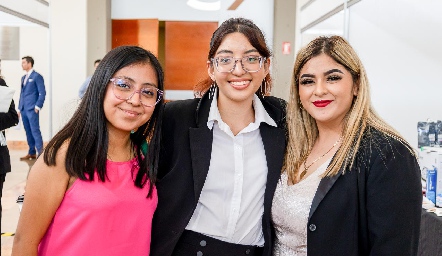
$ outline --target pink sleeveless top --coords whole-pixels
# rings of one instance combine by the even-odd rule
[[[136,163],[136,159],[126,162],[117,162],[107,161],[107,174],[109,179],[102,183],[96,176],[93,182],[77,179],[67,191],[50,225],[39,246],[38,255],[88,256],[104,255],[108,256],[135,255],[149,255],[150,249],[152,218],[158,202],[156,187],[153,189],[152,198],[147,198],[149,187],[148,183],[143,189],[135,187],[131,172],[132,165]],[[134,176],[138,170],[138,166],[134,171]]]

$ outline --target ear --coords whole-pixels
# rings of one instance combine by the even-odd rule
[[[207,61],[206,66],[207,64],[208,74],[213,81],[215,81],[214,68],[214,67],[211,61]]]
[[[359,88],[359,84],[355,83],[354,83],[353,88],[353,94],[355,97],[358,96]]]
[[[266,75],[269,73],[271,60],[269,59],[271,58],[267,58],[263,64],[264,68],[265,74]]]

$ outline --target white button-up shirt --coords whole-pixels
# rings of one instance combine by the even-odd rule
[[[209,170],[196,208],[191,219],[186,228],[193,231],[227,242],[238,244],[264,246],[264,239],[262,229],[262,219],[264,208],[264,195],[268,171],[265,151],[259,128],[261,121],[276,127],[276,123],[267,113],[258,97],[254,96],[253,105],[255,113],[255,122],[250,124],[234,136],[227,124],[222,121],[217,105],[217,98],[215,94],[211,106],[207,125],[209,129],[213,129],[213,137],[211,157]]]

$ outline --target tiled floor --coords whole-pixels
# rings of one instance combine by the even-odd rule
[[[15,200],[22,194],[23,194],[27,176],[29,170],[35,161],[20,161],[19,157],[26,155],[27,150],[10,150],[11,158],[12,171],[6,175],[6,180],[3,187],[3,192],[1,201],[3,209],[2,211],[1,230],[2,233],[15,233],[16,228],[19,216],[19,207]],[[1,256],[10,256],[13,242],[13,236],[5,236],[1,235]]]

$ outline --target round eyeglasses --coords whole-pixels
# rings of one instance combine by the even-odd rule
[[[116,98],[123,100],[129,100],[135,93],[139,93],[140,97],[140,102],[143,106],[148,107],[153,107],[161,100],[163,95],[163,91],[153,86],[149,85],[143,85],[140,90],[135,90],[135,87],[130,80],[123,78],[111,78],[110,81],[113,85],[112,90]]]
[[[246,56],[242,58],[226,57],[220,57],[212,58],[211,60],[215,65],[216,68],[218,72],[224,73],[228,73],[232,72],[235,68],[238,61],[240,61],[242,67],[244,71],[252,73],[257,72],[261,69],[263,63],[266,59],[266,57],[258,56]]]

